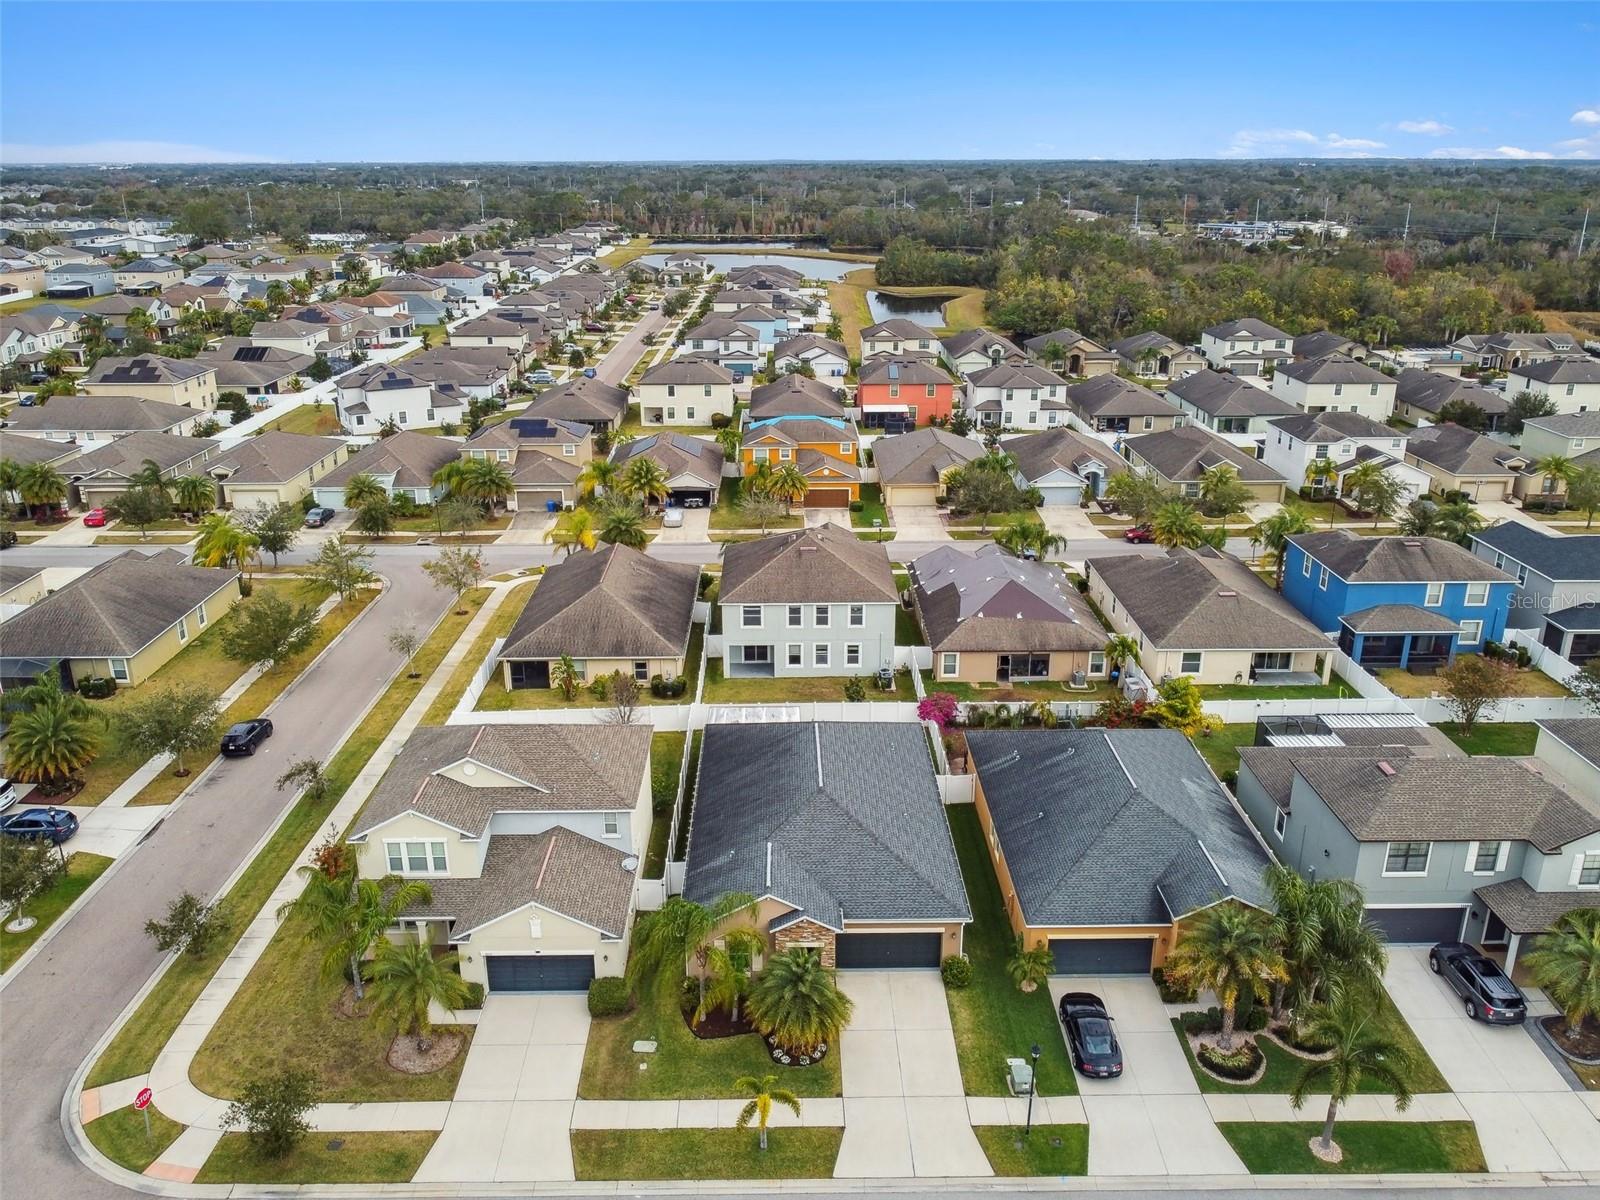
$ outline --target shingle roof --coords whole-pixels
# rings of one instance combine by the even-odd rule
[[[713,316],[686,332],[683,336],[685,340],[712,340],[735,339],[754,340],[759,337],[758,331],[750,326],[728,317]]]
[[[1303,414],[1275,419],[1270,424],[1291,436],[1310,443],[1333,443],[1352,438],[1384,438],[1393,440],[1404,436],[1400,431],[1358,413],[1328,411],[1316,414]]]
[[[1407,438],[1406,453],[1453,475],[1488,476],[1514,476],[1527,461],[1527,457],[1505,445],[1450,422],[1412,430]]]
[[[891,318],[872,325],[862,330],[860,336],[865,339],[936,340],[931,330],[908,319],[902,318]]]
[[[1103,442],[1065,427],[1006,439],[1002,444],[1002,450],[1013,457],[1022,476],[1032,484],[1051,472],[1063,468],[1076,472],[1090,462],[1098,462],[1105,470],[1106,478],[1125,471],[1126,464],[1113,448]]]
[[[15,431],[33,430],[126,431],[138,430],[163,431],[201,415],[196,410],[182,405],[130,396],[57,395],[42,404],[27,408],[15,407],[6,417]]]
[[[1098,575],[1151,644],[1164,649],[1328,650],[1332,644],[1305,618],[1237,559],[1210,549],[1195,551],[1173,548],[1164,556],[1126,556],[1087,559],[1086,572]]]
[[[1177,416],[1181,411],[1157,393],[1116,375],[1104,375],[1071,386],[1067,390],[1067,397],[1072,405],[1087,415],[1095,417],[1139,416]]]
[[[1026,731],[969,730],[967,742],[1026,924],[1033,926],[1164,924],[1228,896],[1265,908],[1270,902],[1263,875],[1271,859],[1187,737],[1175,730],[1056,730]]]
[[[725,456],[720,446],[707,440],[676,433],[664,432],[644,436],[618,446],[613,450],[612,459],[621,469],[637,457],[650,458],[661,466],[670,480],[686,475],[714,490],[720,487]]]
[[[358,840],[394,817],[412,810],[476,837],[482,835],[496,812],[631,811],[637,804],[641,784],[648,769],[651,733],[649,726],[532,724],[528,725],[459,725],[416,728],[387,770],[358,819],[351,836]],[[480,784],[467,784],[437,772],[466,760],[493,774]]]
[[[1585,602],[1568,606],[1548,614],[1544,619],[1552,626],[1570,632],[1600,632],[1600,602]]]
[[[944,350],[952,358],[956,358],[974,349],[989,355],[996,346],[1000,348],[1004,357],[1020,356],[1022,351],[1016,344],[1002,335],[981,327],[952,334],[941,339]]]
[[[1359,385],[1394,384],[1389,377],[1369,366],[1345,355],[1332,354],[1319,358],[1278,365],[1277,372],[1285,377],[1309,384],[1354,384]]]
[[[342,486],[357,474],[394,475],[393,486],[404,488],[431,487],[433,475],[442,467],[459,458],[460,448],[457,442],[413,431],[401,431],[365,447],[316,482],[322,488]]]
[[[1433,414],[1439,413],[1445,405],[1455,400],[1462,400],[1474,404],[1487,415],[1502,414],[1508,410],[1508,401],[1500,392],[1481,386],[1473,381],[1416,368],[1405,368],[1397,378],[1396,402],[1406,404]]]
[[[681,357],[653,367],[644,373],[638,381],[640,386],[671,384],[675,385],[694,384],[730,384],[734,381],[732,372],[713,361],[701,358]]]
[[[1011,361],[997,364],[980,370],[969,376],[969,383],[975,387],[992,388],[1044,388],[1055,387],[1063,389],[1062,397],[1068,386],[1068,381],[1045,367],[1036,363]],[[1053,406],[1062,407],[1064,403],[1043,399],[1041,407]]]
[[[1567,890],[1536,892],[1523,878],[1513,878],[1475,889],[1475,894],[1501,921],[1509,932],[1524,935],[1544,933],[1562,916],[1574,910],[1600,908],[1600,892]]]
[[[1153,351],[1169,349],[1179,351],[1187,350],[1186,346],[1167,335],[1158,331],[1146,331],[1109,343],[1108,349],[1126,358],[1132,359],[1147,351]]]
[[[192,360],[179,360],[156,355],[143,355],[131,359],[103,358],[81,379],[84,386],[103,385],[131,385],[172,384],[197,378],[208,373],[211,368],[195,365]]]
[[[865,385],[895,383],[914,385],[939,384],[948,385],[953,381],[936,363],[932,356],[922,357],[901,357],[888,354],[879,354],[869,358],[858,373],[858,386]]]
[[[1517,375],[1549,384],[1589,384],[1600,383],[1600,363],[1592,359],[1556,359],[1530,365],[1524,365],[1513,369]]]
[[[786,414],[766,417],[751,422],[745,429],[742,441],[745,446],[750,446],[765,438],[769,438],[793,445],[804,443],[820,444],[824,443],[837,444],[857,441],[857,433],[853,424],[841,417]]]
[[[969,554],[953,546],[942,546],[914,560],[911,569],[917,604],[931,647],[936,651],[1087,651],[1101,649],[1107,636],[1090,609],[1059,567],[1018,559],[990,543]]]
[[[428,879],[432,901],[406,909],[407,918],[433,917],[452,920],[451,942],[465,941],[473,930],[532,903],[600,930],[609,937],[620,938],[626,930],[638,862],[618,850],[559,825],[537,834],[497,834],[490,839],[480,876]]]
[[[809,350],[822,350],[844,359],[849,358],[846,349],[841,343],[816,334],[808,333],[786,338],[775,345],[775,356],[780,359],[787,356],[800,357]]]
[[[1438,538],[1393,536],[1369,537],[1338,529],[1295,535],[1288,540],[1347,583],[1473,581],[1509,582],[1511,577],[1460,546]]]
[[[506,637],[500,659],[555,659],[566,653],[576,658],[679,658],[686,652],[698,584],[699,568],[694,564],[665,562],[619,544],[591,551],[578,551],[548,568]]]
[[[1454,633],[1460,631],[1457,623],[1441,614],[1416,605],[1400,604],[1381,604],[1342,615],[1339,621],[1353,632],[1367,634],[1418,633]]]
[[[15,462],[21,467],[37,462],[54,462],[76,456],[81,448],[76,442],[20,435],[7,437],[0,441],[0,460]],[[17,412],[26,410],[12,409]]]
[[[1288,340],[1290,335],[1257,318],[1247,317],[1232,320],[1204,329],[1204,333],[1220,340],[1243,337],[1257,338],[1267,340]]]
[[[723,604],[893,602],[899,597],[884,545],[859,541],[850,529],[831,524],[726,545],[719,601]]]
[[[1593,766],[1600,768],[1600,718],[1541,719],[1536,723]]]
[[[212,474],[230,471],[224,484],[287,483],[322,459],[343,450],[347,443],[341,438],[316,436],[269,430],[242,442],[207,461],[205,471]]]
[[[873,459],[882,484],[902,486],[937,483],[942,472],[984,456],[985,450],[981,443],[934,427],[928,427],[905,434],[878,438],[872,445]]]
[[[1354,837],[1361,841],[1418,840],[1527,840],[1544,853],[1553,853],[1569,842],[1600,831],[1600,815],[1532,771],[1522,760],[1496,757],[1442,758],[1392,758],[1385,753],[1350,758],[1294,758],[1294,768]]]
[[[752,388],[749,404],[749,416],[754,420],[783,415],[807,415],[843,418],[847,415],[837,391],[820,380],[790,372],[774,382]]]
[[[1216,417],[1236,416],[1297,417],[1302,410],[1264,389],[1255,386],[1235,375],[1205,369],[1171,382],[1167,391],[1178,396],[1201,411]]]
[[[169,629],[178,618],[238,579],[238,571],[190,566],[185,556],[175,551],[159,551],[147,555],[130,550],[93,568],[4,623],[3,654],[12,658],[86,658],[131,656]]]
[[[1587,412],[1555,415],[1527,419],[1525,424],[1569,438],[1595,436],[1600,436],[1600,410]]]
[[[580,443],[593,436],[593,429],[583,422],[528,415],[518,415],[509,420],[482,426],[465,441],[464,446],[469,449],[492,448],[505,448],[519,451],[525,448],[533,449],[543,453],[543,449],[569,443]]]
[[[1325,330],[1295,336],[1291,347],[1297,356],[1304,359],[1318,358],[1333,354],[1345,354],[1351,348],[1359,344],[1353,339]]]
[[[1224,439],[1198,426],[1188,425],[1128,438],[1123,443],[1126,450],[1140,458],[1164,478],[1173,482],[1199,480],[1208,468],[1225,464],[1232,467],[1242,482],[1282,482],[1282,477],[1266,465]]]
[[[614,420],[626,414],[629,401],[628,390],[598,379],[580,376],[544,391],[528,405],[525,415],[570,420]]]
[[[838,931],[848,922],[967,920],[971,912],[923,731],[913,723],[823,723],[711,724],[704,732],[684,888],[686,898],[704,903],[730,891],[780,898],[811,919]]]
[[[166,473],[197,456],[202,456],[220,445],[218,441],[164,433],[139,431],[125,435],[112,442],[91,450],[72,461],[63,472],[74,479],[103,475],[129,477],[140,469],[146,460],[153,461]],[[7,454],[14,443],[8,440]],[[36,439],[14,439],[18,442]]]
[[[1087,344],[1098,350],[1102,349],[1099,344],[1078,331],[1068,328],[1063,328],[1026,339],[1023,344],[1027,351],[1036,355],[1042,354],[1046,348],[1053,342],[1069,349],[1081,343]]]

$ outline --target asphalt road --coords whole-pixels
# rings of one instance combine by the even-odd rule
[[[670,319],[659,311],[645,312],[631,330],[624,335],[596,367],[597,377],[606,383],[621,386],[629,372],[638,361],[644,349],[644,338],[668,325]]]

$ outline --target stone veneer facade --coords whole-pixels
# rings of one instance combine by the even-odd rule
[[[803,919],[772,933],[775,952],[781,953],[795,946],[802,945],[818,949],[823,967],[831,969],[836,965],[834,931],[809,920]]]

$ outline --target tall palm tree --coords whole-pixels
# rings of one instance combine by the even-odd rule
[[[1523,961],[1539,985],[1564,1012],[1569,1033],[1577,1038],[1585,1019],[1600,1018],[1600,909],[1579,909],[1563,914],[1539,940],[1536,948],[1525,955]]]
[[[1212,530],[1208,529],[1191,506],[1182,500],[1173,500],[1161,506],[1152,517],[1151,526],[1156,544],[1166,547],[1183,547],[1193,549],[1212,544],[1215,540]]]
[[[669,898],[660,909],[639,918],[634,947],[627,966],[628,979],[637,987],[641,980],[663,978],[670,983],[679,978],[691,958],[697,963],[699,978],[699,1006],[705,1006],[709,961],[720,926],[747,917],[753,921],[756,908],[755,897],[742,893],[726,893],[705,906],[680,896]]]
[[[597,493],[608,494],[617,489],[620,473],[618,465],[605,458],[594,458],[586,465],[578,476],[577,481],[581,496],[591,496]]]
[[[740,1000],[748,993],[751,981],[750,965],[765,948],[764,938],[751,927],[735,927],[726,930],[709,951],[706,960],[706,980],[702,1000],[692,1017],[692,1024],[697,1026],[709,1012],[721,1009],[729,1010],[733,1020],[738,1021]]]
[[[1238,469],[1227,463],[1219,463],[1202,471],[1199,488],[1199,497],[1208,510],[1236,491],[1239,485]]]
[[[358,509],[375,500],[388,498],[388,493],[381,483],[370,473],[361,472],[352,476],[346,483],[343,496],[346,507]]]
[[[186,475],[171,481],[171,490],[174,502],[179,509],[198,518],[215,507],[216,489],[212,480],[203,475]]]
[[[798,1119],[801,1113],[801,1103],[792,1091],[775,1087],[777,1075],[766,1075],[759,1078],[752,1076],[744,1076],[735,1081],[735,1088],[753,1097],[742,1109],[736,1121],[736,1128],[743,1130],[747,1128],[754,1119],[758,1124],[760,1150],[765,1151],[768,1147],[767,1131],[773,1104],[777,1103],[789,1108]]]
[[[434,486],[441,489],[444,496],[464,497],[468,478],[467,460],[458,458],[446,463],[434,472],[431,481]]]
[[[0,506],[9,514],[11,504],[16,500],[20,500],[19,491],[23,474],[23,466],[11,458],[0,458]]]
[[[322,971],[330,978],[348,967],[358,1001],[364,997],[362,961],[384,930],[395,924],[407,909],[432,901],[431,887],[424,881],[388,875],[376,880],[358,878],[353,854],[345,856],[346,868],[333,876],[313,864],[298,868],[306,884],[300,895],[278,907],[277,916],[280,921],[296,916],[305,921],[304,940],[323,945]]]
[[[17,476],[17,490],[23,502],[33,511],[36,518],[42,520],[41,510],[48,512],[64,501],[68,493],[68,482],[55,467],[46,462],[34,462],[23,467]]]
[[[1042,559],[1052,552],[1064,549],[1067,543],[1065,538],[1052,534],[1044,523],[1029,513],[1012,514],[995,534],[995,542],[1010,553],[1020,558],[1030,551],[1037,557]]]
[[[1333,1134],[1339,1107],[1355,1094],[1364,1078],[1379,1081],[1393,1093],[1397,1110],[1408,1109],[1412,1096],[1409,1079],[1413,1067],[1407,1048],[1395,1039],[1378,1017],[1379,1006],[1373,993],[1365,988],[1342,988],[1329,1004],[1316,1009],[1307,1023],[1308,1034],[1319,1043],[1332,1045],[1326,1057],[1305,1062],[1291,1087],[1291,1105],[1298,1110],[1310,1095],[1327,1093],[1329,1102],[1319,1144],[1325,1152],[1333,1149]]]
[[[1366,916],[1364,896],[1360,886],[1351,880],[1333,877],[1311,881],[1287,866],[1276,864],[1268,870],[1267,881],[1273,897],[1273,937],[1285,961],[1286,977],[1272,986],[1272,1011],[1275,1019],[1282,1019],[1286,1005],[1293,1005],[1296,1015],[1318,1002],[1323,986],[1331,980],[1344,986],[1380,981],[1388,956],[1382,934]]]
[[[1286,503],[1278,512],[1258,522],[1249,532],[1250,540],[1265,547],[1272,556],[1274,565],[1274,586],[1277,591],[1282,591],[1285,553],[1288,540],[1292,537],[1313,531],[1314,526],[1304,509],[1296,505]]]
[[[620,482],[620,491],[646,504],[656,501],[664,501],[669,493],[668,480],[665,470],[658,462],[646,457],[640,456],[634,458],[623,471]]]
[[[791,1055],[810,1056],[821,1044],[835,1042],[852,1015],[853,1003],[837,986],[833,974],[824,968],[815,950],[795,948],[774,955],[752,985],[747,1008],[756,1028]]]
[[[1306,478],[1317,495],[1325,494],[1331,481],[1337,478],[1337,466],[1329,459],[1312,459],[1306,470]],[[1331,511],[1329,520],[1332,524]]]
[[[200,530],[193,554],[193,560],[196,565],[211,567],[233,567],[248,576],[249,569],[259,558],[259,541],[257,537],[237,524],[230,514],[216,512],[207,515],[200,521]]]
[[[1108,666],[1112,668],[1119,668],[1129,662],[1136,664],[1140,663],[1140,651],[1138,641],[1129,635],[1116,634],[1109,637],[1104,647],[1104,651]]]
[[[787,513],[794,503],[803,501],[809,490],[809,482],[798,466],[791,462],[780,465],[772,474],[770,492],[772,496],[783,501]]]
[[[1232,1049],[1238,1000],[1246,991],[1261,996],[1271,984],[1287,977],[1283,955],[1276,946],[1271,918],[1260,910],[1234,902],[1222,902],[1202,911],[1188,922],[1167,959],[1164,970],[1173,980],[1196,989],[1208,988],[1216,994],[1224,1013],[1218,1046],[1224,1052]]]
[[[463,494],[481,504],[491,514],[501,501],[513,495],[515,491],[514,483],[505,465],[486,459],[473,459],[468,461],[462,478],[464,486]]]
[[[1543,506],[1547,512],[1556,490],[1565,493],[1579,467],[1569,458],[1561,455],[1549,455],[1533,463],[1529,469],[1530,473],[1543,476],[1546,480],[1560,484],[1559,489],[1546,490],[1542,492]]]
[[[73,361],[72,355],[63,346],[52,347],[43,357],[40,363],[50,375],[60,375]]]
[[[1464,500],[1448,503],[1439,507],[1436,514],[1439,526],[1438,536],[1461,545],[1466,545],[1471,534],[1483,528],[1485,521],[1470,502]]]
[[[577,508],[570,512],[563,513],[544,535],[544,540],[562,548],[568,556],[576,550],[593,550],[597,541],[594,510],[587,508]]]
[[[166,478],[160,465],[148,457],[129,478],[129,486],[135,488],[151,488],[167,494],[170,487],[170,481]]]
[[[9,726],[4,763],[5,774],[11,779],[37,783],[47,791],[55,788],[93,761],[98,751],[99,739],[93,727],[93,720],[62,694],[59,699],[41,701],[14,715]]]
[[[595,509],[596,535],[600,541],[627,546],[641,551],[649,543],[649,534],[645,525],[645,513],[638,503],[630,499],[614,497],[603,502]]]
[[[372,966],[372,1012],[375,1019],[392,1025],[398,1034],[412,1038],[420,1051],[426,1052],[431,1046],[430,1006],[435,1003],[450,1011],[464,1008],[469,998],[469,987],[457,970],[459,956],[453,952],[435,957],[430,946],[411,939],[398,944],[386,940],[380,941]]]

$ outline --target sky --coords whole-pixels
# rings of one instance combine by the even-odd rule
[[[1482,3],[777,3],[254,3],[109,4],[6,0],[0,39],[0,163],[69,162],[746,160],[1424,157],[1482,159],[1600,158],[1600,4]],[[84,47],[84,30],[103,30],[106,40]],[[63,71],[61,53],[92,69]]]

